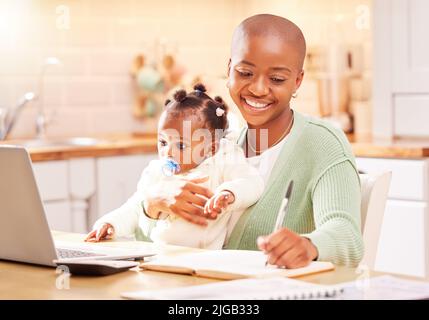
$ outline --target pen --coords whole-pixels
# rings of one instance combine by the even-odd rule
[[[286,192],[285,197],[282,202],[278,213],[273,232],[277,231],[278,230],[282,227],[283,221],[288,209],[288,205],[291,194],[293,187],[293,180],[291,180],[288,187]],[[268,259],[265,264],[266,267],[268,264]]]

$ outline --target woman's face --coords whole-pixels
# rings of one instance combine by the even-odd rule
[[[234,44],[229,66],[228,74],[229,78],[228,85],[231,97],[239,109],[242,115],[250,127],[263,127],[289,109],[289,103],[292,95],[299,87],[303,78],[303,72],[301,66],[302,57],[300,57],[298,51],[291,45],[274,36],[263,37],[257,36],[249,36],[241,39],[239,43]]]

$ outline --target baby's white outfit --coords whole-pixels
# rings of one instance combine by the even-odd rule
[[[161,160],[152,160],[144,170],[138,183],[137,190],[132,197],[120,207],[98,219],[94,226],[95,229],[104,223],[109,223],[115,228],[115,235],[119,237],[134,234],[137,227],[140,227],[144,234],[151,238],[154,242],[191,247],[211,249],[221,249],[232,230],[235,223],[244,210],[258,201],[264,189],[264,182],[257,169],[249,165],[242,149],[235,143],[235,139],[225,137],[220,140],[218,150],[214,156],[206,159],[195,168],[185,173],[172,176],[167,176],[163,173]],[[163,213],[153,227],[154,221],[143,213],[143,200],[147,195],[158,196],[167,199],[170,203],[174,203],[174,197],[180,193],[182,188],[188,180],[207,177],[208,180],[200,184],[215,193],[225,190],[231,191],[235,197],[235,201],[214,220],[207,220],[208,225],[204,227],[191,223],[180,217]]]

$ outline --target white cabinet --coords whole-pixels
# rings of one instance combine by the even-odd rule
[[[143,169],[147,166],[150,161],[157,158],[157,154],[148,154],[144,155],[140,155],[120,156],[97,158],[97,217],[91,217],[91,224],[97,218],[122,205],[135,191]]]
[[[414,160],[363,158],[356,159],[359,170],[369,173],[375,172],[392,171],[392,178],[382,226],[375,265],[376,270],[429,278],[429,159]]]
[[[429,245],[428,240],[429,225],[428,214],[428,204],[425,202],[418,202],[394,200],[388,200],[380,236],[379,244],[375,266],[376,270],[423,277],[427,277],[428,268],[427,263]]]
[[[55,201],[50,201],[44,202],[44,206],[45,212],[50,229],[58,231],[63,231],[72,232],[73,230],[72,225],[73,221],[70,203],[68,200],[59,200]]]
[[[427,14],[429,10],[429,0],[374,0],[374,61],[373,133],[375,137],[385,138],[402,137],[429,137],[429,128],[425,120],[429,118],[429,53],[429,43],[428,39],[429,21]]]
[[[429,21],[427,17],[429,10],[429,1],[425,0],[392,0],[392,22],[391,26],[392,42],[393,85],[392,89],[396,93],[429,93],[429,59],[429,43],[428,39]]]
[[[38,162],[33,164],[33,168],[36,180],[42,200],[44,204],[45,211],[50,228],[58,231],[81,232],[85,233],[88,229],[89,202],[91,198],[95,193],[95,159],[91,158],[69,160]]]
[[[68,185],[72,219],[72,231],[77,232],[85,233],[89,230],[90,209],[90,202],[96,194],[96,182],[95,175],[96,171],[95,166],[96,161],[92,158],[80,158],[78,159],[71,159],[68,163],[69,176]]]
[[[68,161],[46,161],[46,162],[33,163],[33,169],[36,181],[42,201],[44,202],[44,207],[50,229],[61,231],[72,231],[72,218],[71,214],[68,190]]]
[[[428,124],[429,114],[429,94],[423,94],[401,95],[399,94],[394,96],[394,129],[395,135],[400,136],[418,137],[429,136],[429,128]]]
[[[37,183],[41,197],[43,201],[52,201],[59,200],[68,199],[68,161],[48,161],[44,162],[33,163],[33,167],[34,173]]]
[[[359,170],[370,173],[373,172],[392,171],[392,178],[389,193],[389,198],[393,199],[410,200],[428,201],[429,188],[428,184],[429,172],[429,160],[416,160],[394,159],[361,158],[356,159]]]

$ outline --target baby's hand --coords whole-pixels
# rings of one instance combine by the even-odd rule
[[[222,191],[214,195],[207,201],[205,206],[204,209],[204,213],[208,218],[212,219],[216,219],[218,214],[222,213],[222,209],[223,210],[227,208],[229,204],[233,203],[235,201],[235,197],[233,193],[229,191],[225,190]]]
[[[98,228],[91,231],[87,236],[85,240],[85,242],[98,242],[101,240],[108,240],[113,238],[114,234],[114,229],[112,225],[108,223],[104,223],[99,227]]]

